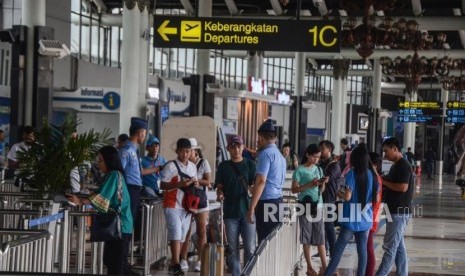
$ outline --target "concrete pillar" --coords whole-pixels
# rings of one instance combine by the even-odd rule
[[[449,90],[443,88],[441,91],[442,100],[443,106],[442,105],[443,111],[443,113],[441,119],[441,125],[439,138],[438,159],[436,166],[436,174],[441,175],[443,174],[444,156],[444,143],[445,127],[445,123],[447,115],[446,113],[447,109],[447,103],[449,99]]]
[[[304,88],[305,82],[305,71],[306,61],[305,54],[301,52],[296,52],[295,57],[295,88],[296,102],[294,111],[296,115],[295,118],[295,122],[291,123],[295,125],[294,130],[295,133],[293,133],[294,141],[291,141],[294,147],[295,152],[300,152],[300,148],[307,146],[305,145],[299,145],[299,141],[305,137],[301,137],[301,118],[302,108],[301,99],[305,94]]]
[[[369,147],[370,151],[376,152],[377,134],[378,124],[380,120],[378,116],[379,112],[381,109],[381,96],[382,68],[380,64],[379,59],[375,59],[373,65],[373,81],[372,100],[371,105],[373,109],[373,118],[371,121],[375,123],[369,126],[369,131],[368,135],[370,135],[369,140],[370,142]],[[382,125],[386,122],[382,122],[381,125]],[[380,119],[384,121],[386,119]]]
[[[24,125],[32,125],[33,119],[33,87],[34,65],[34,50],[35,52],[34,45],[35,40],[34,33],[34,26],[45,26],[46,22],[46,0],[22,0],[22,19],[23,25],[28,27],[27,34],[27,43],[26,66],[26,79],[25,102],[24,107],[18,107],[20,108],[24,108]]]
[[[404,142],[402,146],[403,146],[404,150],[406,150],[410,146],[413,150],[415,147],[415,141],[416,123],[404,123]],[[410,96],[406,96],[406,101],[409,101],[413,102],[417,101],[417,91],[413,91],[408,95]]]
[[[265,74],[264,73],[265,68],[264,67],[264,53],[265,52],[261,51],[259,52],[258,53],[258,68],[257,72],[258,78],[263,79],[264,79]]]
[[[141,14],[138,1],[123,1],[123,37],[121,55],[122,68],[121,71],[121,99],[120,112],[119,129],[120,133],[127,133],[130,125],[130,119],[132,116],[145,117],[145,115],[140,112],[144,107],[141,107],[138,99],[140,91],[139,74],[140,76],[140,59],[141,57],[140,48],[142,37],[142,33],[140,33],[141,23]]]
[[[345,135],[351,131],[347,129],[347,77],[346,77],[342,79],[341,98],[341,119],[342,117],[341,124],[341,138],[347,136]]]
[[[343,98],[345,93],[343,91],[344,86],[343,82],[346,81],[350,61],[342,59],[335,59],[333,62],[333,75],[334,79],[333,84],[332,104],[331,113],[331,131],[330,140],[336,145],[338,145],[343,136],[342,129],[343,121],[345,126],[346,114],[343,114]],[[336,146],[335,150],[335,154],[340,154],[340,148]]]
[[[247,77],[251,76],[257,79],[259,78],[259,52],[255,51],[248,51],[247,58]]]
[[[210,63],[209,59],[210,59],[209,55],[210,51],[209,49],[197,49],[197,72],[199,75],[199,90],[198,105],[199,115],[204,115],[204,75],[210,74]],[[198,9],[198,17],[212,17],[212,0],[200,0],[197,2],[199,6]]]
[[[139,47],[139,86],[137,102],[138,112],[142,117],[146,117],[146,94],[148,93],[148,89],[149,63],[149,59],[150,39],[143,38],[138,41],[140,42]],[[150,31],[149,20],[149,11],[148,13],[149,6],[145,6],[141,5],[142,10],[140,16],[140,28],[139,32],[140,36],[146,31]]]

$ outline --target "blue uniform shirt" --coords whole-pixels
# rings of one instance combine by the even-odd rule
[[[266,181],[264,189],[262,194],[259,200],[265,200],[281,198],[282,196],[282,188],[284,184],[285,180],[286,170],[286,163],[285,159],[275,144],[271,144],[260,150],[257,159],[256,175],[260,174],[261,175],[266,177]]]
[[[148,156],[143,157],[141,163],[143,169],[147,168],[163,166],[166,162],[165,158],[161,156],[160,157],[159,153],[156,159],[154,159]],[[148,175],[142,176],[142,181],[144,186],[150,187],[152,189],[156,192],[160,192],[158,187],[157,182],[160,178],[160,172],[157,173],[153,173]]]
[[[120,149],[119,153],[121,161],[122,166],[125,173],[125,179],[127,184],[130,185],[142,186],[140,162],[137,152],[137,147],[130,140]]]

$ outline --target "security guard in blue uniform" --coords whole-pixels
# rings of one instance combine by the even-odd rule
[[[139,153],[138,146],[143,143],[146,137],[147,121],[141,118],[132,117],[129,132],[129,139],[125,145],[120,149],[119,153],[126,180],[128,190],[130,194],[131,204],[131,210],[133,217],[133,221],[136,222],[137,213],[140,202],[140,197],[142,186],[140,155]]]

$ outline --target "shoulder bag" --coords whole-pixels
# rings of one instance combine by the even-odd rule
[[[121,212],[122,190],[122,181],[120,173],[118,171],[118,189],[116,195],[119,202],[118,210],[109,209],[107,213],[98,212],[93,215],[91,228],[90,239],[93,242],[98,242],[116,240],[122,240],[121,223]]]

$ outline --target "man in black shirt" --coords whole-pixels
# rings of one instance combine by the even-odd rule
[[[383,151],[387,160],[394,162],[387,176],[383,177],[383,201],[388,207],[391,216],[391,220],[388,215],[383,245],[384,253],[383,258],[376,275],[381,276],[389,275],[392,266],[395,261],[397,271],[396,275],[408,275],[408,266],[406,250],[404,242],[404,232],[410,218],[411,203],[413,191],[413,176],[411,166],[405,158],[404,160],[401,150],[400,144],[397,138],[392,137],[387,139],[383,143]]]
[[[335,204],[337,197],[337,191],[339,187],[341,180],[341,170],[338,162],[334,160],[333,152],[334,148],[334,144],[328,140],[324,140],[319,143],[321,154],[319,166],[323,169],[324,175],[329,177],[329,179],[325,189],[322,194],[323,198],[323,202],[326,204]],[[334,227],[334,223],[331,221],[324,221],[325,231],[325,235],[327,246],[327,251],[331,255],[334,250],[334,247],[336,239],[336,235]]]

